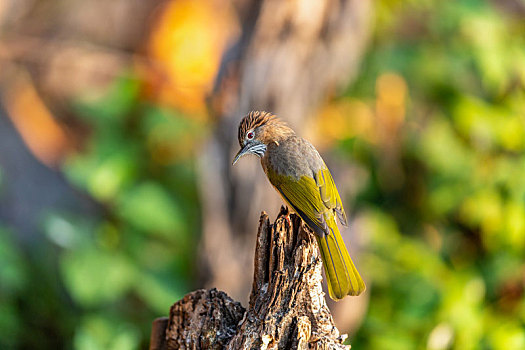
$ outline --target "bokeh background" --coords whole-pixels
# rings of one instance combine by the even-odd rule
[[[275,218],[280,201],[264,178],[257,160],[246,158],[233,170],[229,165],[236,148],[236,126],[243,114],[256,107],[274,111],[315,144],[332,170],[352,225],[343,235],[369,288],[364,296],[330,304],[340,330],[349,333],[353,349],[525,349],[525,2],[521,0],[327,1],[178,0],[0,0],[0,349],[146,349],[152,319],[167,314],[171,304],[193,289],[216,286],[245,303],[251,283],[251,261],[259,212],[264,209]]]

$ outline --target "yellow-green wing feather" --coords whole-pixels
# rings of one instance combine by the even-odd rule
[[[270,181],[280,193],[285,201],[294,209],[313,230],[319,233],[324,232],[327,227],[324,218],[324,213],[328,212],[328,208],[325,207],[319,195],[319,191],[314,179],[305,175],[298,180],[288,176],[273,174],[269,175]]]
[[[342,223],[346,223],[346,216],[338,193],[329,170],[325,168],[316,173],[315,178],[306,176],[296,179],[290,176],[280,175],[268,169],[267,175],[271,183],[279,192],[287,204],[307,223],[309,227],[317,233],[316,237],[318,242],[326,274],[331,298],[335,300],[341,299],[346,295],[358,295],[365,290],[365,286],[349,255],[341,236],[335,220],[335,211]]]
[[[327,167],[318,171],[315,175],[315,181],[319,189],[320,195],[323,202],[327,208],[335,210],[341,223],[346,226],[347,224],[347,220],[342,203],[342,202],[336,187],[330,172]]]

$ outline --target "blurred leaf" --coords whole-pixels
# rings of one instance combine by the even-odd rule
[[[14,302],[9,299],[3,298],[2,302],[0,302],[0,347],[4,349],[12,349],[16,348],[17,342],[17,338],[21,336],[21,331],[23,328],[23,320],[20,318],[19,313]]]
[[[54,213],[47,216],[44,222],[44,230],[50,240],[62,248],[69,248],[78,247],[81,243],[86,243],[87,237],[85,237],[85,233],[86,227],[82,227],[82,224],[71,219],[63,215],[56,213]]]
[[[89,180],[89,187],[94,196],[102,200],[106,200],[115,197],[126,183],[130,180],[133,175],[134,166],[133,159],[127,155],[121,153],[104,160],[94,171]]]
[[[77,101],[76,107],[80,115],[95,123],[101,128],[111,125],[115,126],[120,125],[129,117],[138,101],[138,95],[140,91],[140,81],[132,77],[122,76],[115,83],[103,97],[95,101],[83,100],[85,101]]]
[[[421,136],[421,156],[425,163],[437,172],[446,176],[462,179],[466,178],[470,175],[474,165],[473,160],[473,156],[461,139],[457,136],[451,126],[444,118],[437,116],[428,126],[423,132]]]
[[[157,314],[165,314],[174,302],[181,299],[188,291],[179,284],[175,283],[171,277],[165,274],[157,275],[149,273],[144,273],[141,278],[136,280],[135,288],[137,292],[152,308]]]
[[[115,318],[108,318],[95,315],[86,316],[86,317],[77,331],[74,340],[75,349],[80,350],[123,350],[138,349],[140,335],[138,331],[134,326]]]
[[[135,178],[137,169],[136,158],[136,153],[129,149],[121,149],[119,145],[115,144],[114,149],[104,150],[100,153],[109,153],[107,154],[94,154],[77,157],[68,161],[66,169],[67,173],[73,182],[87,189],[96,198],[103,201],[113,200],[123,189],[127,185]]]
[[[22,256],[17,248],[11,241],[10,232],[0,226],[0,348],[15,348],[19,337],[23,330],[23,319],[21,319],[20,311],[16,306],[16,298],[23,290],[27,285],[27,272],[25,268],[25,263]]]
[[[117,210],[122,218],[137,228],[146,232],[159,234],[169,239],[173,239],[180,235],[185,229],[184,219],[181,215],[181,210],[178,204],[168,193],[164,188],[158,184],[151,182],[147,182],[135,187],[123,195],[119,200]]]
[[[159,164],[165,165],[193,157],[196,149],[203,133],[203,125],[191,119],[182,116],[161,108],[146,108],[143,124],[147,139],[147,145],[152,159]]]
[[[463,97],[457,104],[454,113],[455,119],[461,132],[469,138],[477,148],[483,151],[492,149],[498,146],[511,151],[517,151],[522,150],[525,146],[525,120],[521,117],[513,112],[503,108],[490,106],[474,98]]]
[[[24,262],[23,257],[18,249],[11,241],[11,233],[0,226],[0,295],[10,295],[14,294],[19,290],[23,288],[26,282],[26,272],[24,268]]]
[[[490,341],[492,348],[496,350],[513,349],[520,349],[525,348],[525,331],[522,325],[518,323],[505,320],[498,320],[501,322],[495,322],[494,327],[495,327],[494,331],[490,333]]]
[[[121,298],[128,291],[136,277],[133,265],[120,253],[99,250],[92,247],[85,247],[84,249],[71,251],[65,254],[61,261],[61,271],[66,285],[72,296],[79,304],[87,307],[91,307],[115,301]]]

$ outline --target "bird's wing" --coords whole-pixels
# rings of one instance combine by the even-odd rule
[[[330,232],[327,223],[333,215],[332,209],[336,211],[341,222],[346,224],[346,219],[339,195],[332,178],[328,169],[325,168],[318,171],[315,178],[308,176],[303,176],[298,180],[290,176],[280,175],[272,172],[268,172],[268,176],[270,181],[281,194],[283,198],[306,223],[317,233],[321,235]]]
[[[345,226],[347,226],[347,220],[340,196],[338,192],[330,172],[329,169],[325,167],[317,172],[315,175],[315,182],[319,189],[320,195],[323,202],[328,209],[332,209],[336,212],[340,222]]]

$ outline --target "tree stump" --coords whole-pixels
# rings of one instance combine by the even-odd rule
[[[187,295],[171,307],[169,317],[158,319],[153,323],[152,336],[150,346],[150,350],[181,349],[350,349],[349,345],[343,345],[346,335],[340,334],[333,321],[330,311],[327,307],[321,285],[321,261],[314,234],[296,214],[290,214],[287,208],[282,207],[276,220],[272,225],[266,212],[261,214],[257,237],[253,284],[248,309],[216,289],[195,291]]]

